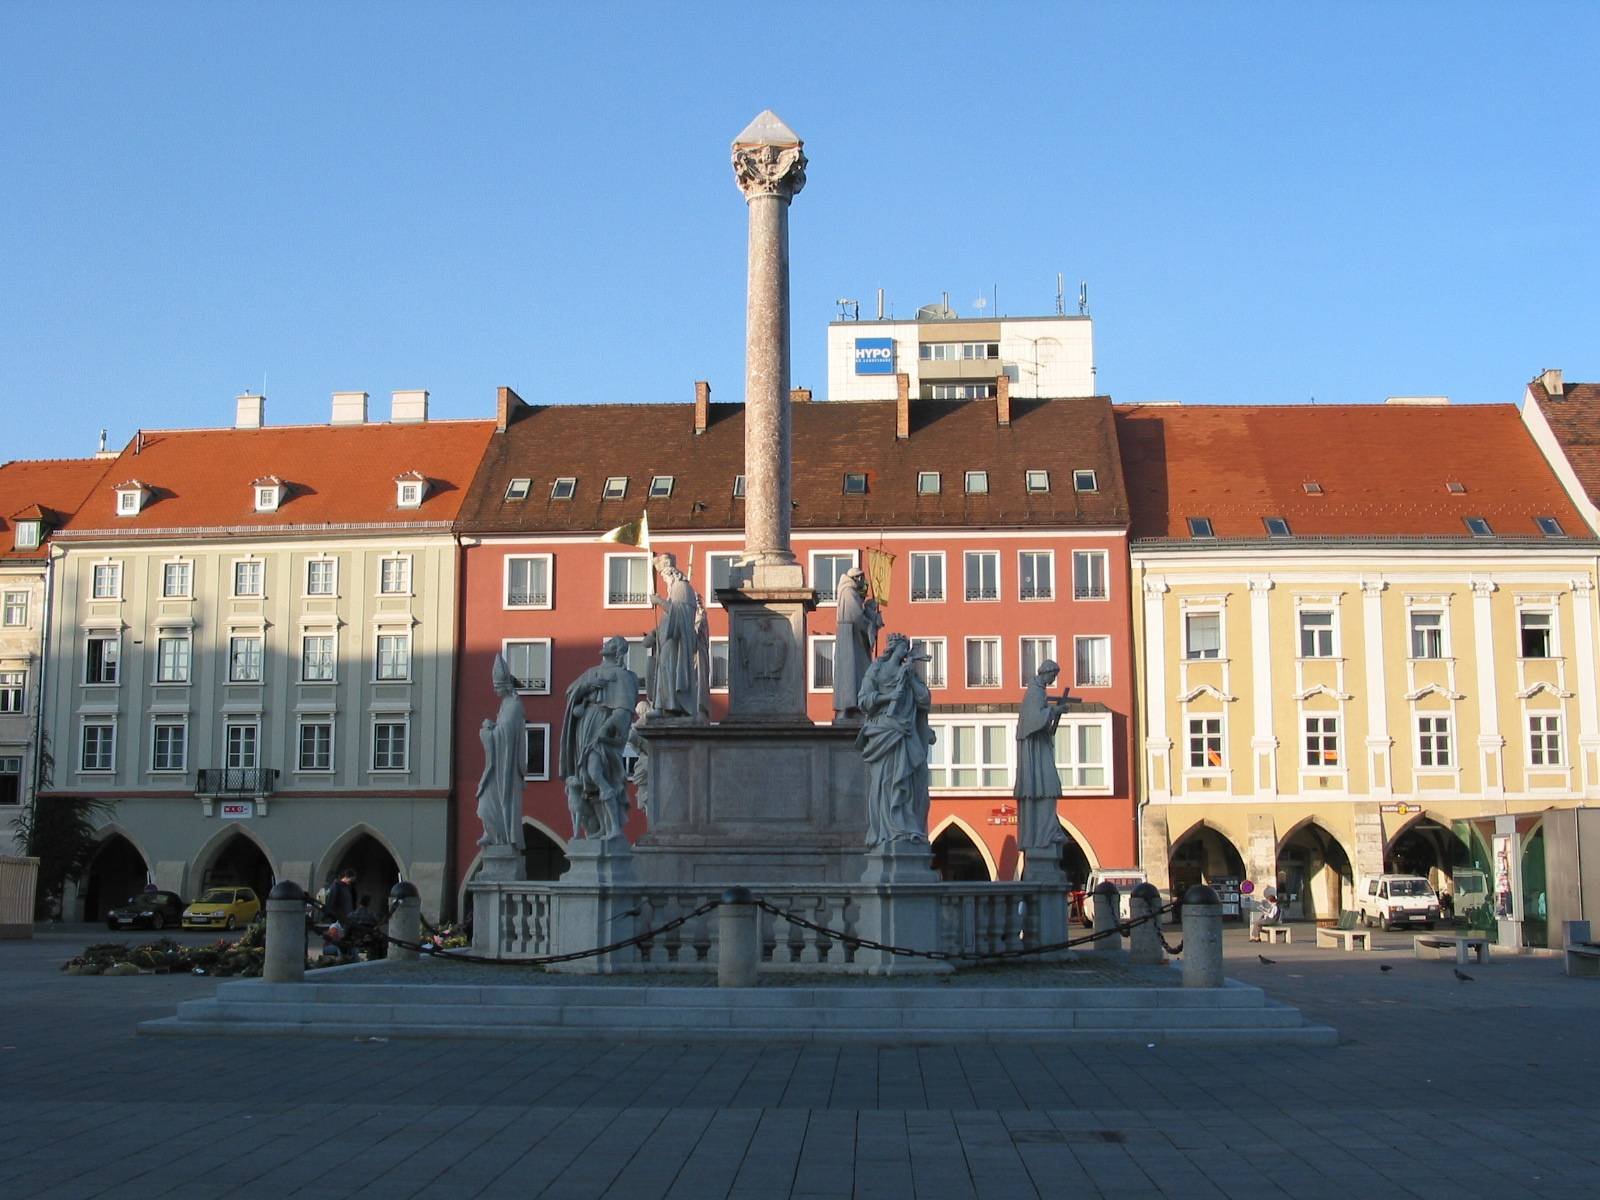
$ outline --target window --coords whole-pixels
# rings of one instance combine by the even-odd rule
[[[1184,655],[1187,660],[1220,659],[1221,641],[1221,614],[1217,612],[1191,612],[1184,615],[1185,644]]]
[[[1481,516],[1467,516],[1462,519],[1472,536],[1485,538],[1493,536],[1493,531],[1487,519]]]
[[[1035,469],[1025,471],[1025,490],[1029,493],[1048,493],[1050,489],[1049,471]]]
[[[709,642],[710,690],[714,692],[726,692],[729,687],[730,660],[729,655],[729,640],[725,638],[711,638]]]
[[[264,563],[259,560],[243,560],[234,563],[234,581],[233,596],[238,597],[261,597],[264,593]]]
[[[192,598],[192,563],[185,561],[163,563],[162,594],[164,598]]]
[[[263,638],[259,635],[234,635],[229,639],[229,682],[261,682],[263,666]]]
[[[523,778],[534,780],[545,780],[549,778],[549,758],[550,726],[546,724],[528,724],[525,729]]]
[[[1078,687],[1107,687],[1111,685],[1110,636],[1076,636],[1075,641],[1075,682]]]
[[[1438,659],[1445,657],[1444,646],[1443,612],[1412,611],[1409,617],[1411,658],[1416,659]]]
[[[1051,636],[1039,636],[1035,637],[1021,637],[1020,642],[1020,650],[1021,682],[1026,685],[1034,679],[1042,662],[1055,659],[1056,647],[1055,638]]]
[[[1537,527],[1544,536],[1550,538],[1566,538],[1566,534],[1558,519],[1552,516],[1539,516],[1534,518]]]
[[[253,770],[258,766],[259,727],[254,723],[231,723],[226,726],[226,758],[225,765],[228,769]]]
[[[1188,769],[1193,770],[1208,770],[1221,769],[1224,765],[1221,717],[1201,717],[1188,719]]]
[[[607,581],[606,606],[644,606],[650,603],[650,587],[648,578],[649,562],[648,555],[635,555],[618,554],[607,556]]]
[[[1102,789],[1107,787],[1109,776],[1107,749],[1109,741],[1109,722],[1105,720],[1064,721],[1058,725],[1055,740],[1055,758],[1063,788]]]
[[[810,689],[814,691],[832,690],[834,679],[835,637],[811,637],[810,672],[811,670]]]
[[[184,721],[156,720],[152,727],[152,749],[151,770],[157,772],[180,772],[186,769],[187,725]]]
[[[312,559],[307,561],[306,588],[306,596],[333,596],[336,591],[336,561],[332,559]]]
[[[1073,552],[1074,599],[1102,600],[1108,598],[1108,552],[1096,550],[1079,550]]]
[[[558,477],[552,481],[551,499],[560,501],[572,499],[575,494],[576,482],[575,477]]]
[[[0,756],[0,805],[15,805],[21,802],[21,786],[22,760],[21,756]]]
[[[1186,518],[1190,537],[1198,539],[1210,539],[1215,537],[1211,520],[1207,517],[1190,517]]]
[[[548,695],[550,689],[551,642],[548,638],[533,640],[511,641],[503,642],[503,649],[517,692]]]
[[[964,589],[966,601],[990,601],[999,599],[999,554],[994,551],[966,551],[964,555]]]
[[[372,767],[373,771],[402,771],[407,768],[408,752],[408,723],[404,717],[381,715],[375,718],[373,726],[373,746]]]
[[[85,682],[89,684],[114,684],[118,683],[120,652],[120,634],[90,634],[86,640],[86,669]]]
[[[117,491],[117,515],[135,515],[139,513],[141,506],[142,492],[139,488]]]
[[[836,601],[839,582],[848,571],[857,565],[856,551],[836,551],[832,552],[812,552],[811,557],[812,585],[816,592],[818,601],[830,603]]]
[[[332,750],[333,726],[331,720],[302,720],[298,732],[298,769],[302,771],[332,771]]]
[[[509,481],[504,497],[505,501],[520,501],[526,499],[531,489],[531,478],[519,477]]]
[[[604,481],[602,498],[606,500],[616,500],[625,498],[627,490],[628,481],[627,477],[609,477]]]
[[[1083,493],[1092,493],[1098,491],[1096,472],[1092,469],[1079,469],[1074,471],[1074,490]]]
[[[1528,716],[1529,740],[1529,761],[1531,766],[1558,767],[1563,765],[1563,756],[1561,740],[1561,716],[1557,714],[1537,714]]]
[[[674,486],[674,476],[653,476],[650,482],[648,494],[649,498],[658,499],[669,498],[672,494]]]
[[[15,527],[15,548],[20,549],[35,549],[40,546],[42,538],[42,522],[38,520],[18,520]],[[20,763],[20,759],[15,760]]]
[[[410,633],[380,633],[377,638],[377,681],[404,681],[410,678]]]
[[[190,679],[191,639],[187,633],[162,633],[157,640],[157,660],[156,683],[188,683]]]
[[[707,594],[703,601],[710,606],[717,606],[716,592],[729,589],[733,586],[733,569],[741,557],[739,554],[718,552],[706,554],[707,574]]]
[[[1553,657],[1553,630],[1552,613],[1547,611],[1522,611],[1519,616],[1521,658],[1540,659]]]
[[[988,471],[978,470],[965,472],[964,481],[965,492],[970,495],[983,494],[988,494]]]
[[[741,474],[737,474],[734,478],[732,493],[733,497],[737,499],[745,497],[746,489],[745,475]]]
[[[24,591],[6,591],[4,595],[2,623],[6,626],[22,627],[28,625],[29,592]]]
[[[255,507],[257,511],[275,511],[279,505],[279,488],[275,484],[255,487]]]
[[[1263,523],[1269,538],[1284,539],[1292,537],[1292,532],[1288,520],[1279,516],[1263,517]]]
[[[1338,717],[1313,716],[1304,718],[1305,742],[1305,764],[1307,768],[1338,769],[1340,764],[1338,725]]]
[[[966,686],[970,688],[999,688],[1002,682],[1000,656],[1001,643],[999,638],[980,637],[965,639],[966,665]]]
[[[1008,724],[983,722],[942,724],[935,729],[936,741],[929,749],[930,786],[940,788],[1004,788],[1010,785],[1010,747],[1014,739],[1014,730]]]
[[[408,595],[411,590],[410,569],[411,563],[408,556],[393,556],[381,559],[379,566],[379,592],[384,595]]]
[[[1300,656],[1305,658],[1334,657],[1334,613],[1327,611],[1302,611],[1299,615]]]
[[[1447,493],[1454,495],[1466,494],[1467,489],[1463,482],[1456,481],[1446,481]]]
[[[1450,721],[1449,716],[1419,716],[1418,721],[1418,763],[1420,767],[1450,767],[1452,763]]]
[[[301,672],[300,678],[304,682],[331,682],[335,680],[336,648],[335,634],[329,632],[306,633],[302,637]]]
[[[1322,495],[1324,490],[1321,484],[1315,481],[1307,481],[1302,484],[1303,491],[1309,495]]]
[[[911,600],[929,602],[945,600],[945,556],[943,552],[912,552],[910,556],[911,586]]]
[[[85,722],[82,728],[82,738],[80,768],[86,772],[111,772],[114,768],[115,724],[107,722]]]
[[[941,493],[941,473],[936,471],[923,471],[918,473],[917,480],[917,495],[936,495]]]
[[[550,584],[552,560],[550,555],[532,556],[511,556],[506,559],[505,576],[505,608],[550,608]]]
[[[424,493],[425,481],[413,471],[396,478],[397,490],[397,506],[401,508],[417,508],[421,505]]]
[[[1053,551],[1020,551],[1019,556],[1020,600],[1048,600],[1053,598]]]
[[[929,385],[924,385],[928,398],[936,400],[965,400],[991,398],[995,395],[995,385],[991,383],[980,384],[964,383],[936,383]]]
[[[625,665],[638,677],[640,694],[647,690],[651,661],[650,652],[643,638],[627,638],[627,655]]]
[[[92,577],[92,599],[121,599],[121,563],[99,563],[94,565]]]
[[[844,473],[843,480],[843,494],[850,495],[865,495],[868,490],[866,473]]]
[[[912,639],[911,646],[914,659],[914,668],[930,689],[946,687],[946,640],[941,638]],[[927,661],[915,661],[923,658]]]
[[[25,710],[25,693],[26,671],[2,671],[0,675],[0,714],[22,714]]]

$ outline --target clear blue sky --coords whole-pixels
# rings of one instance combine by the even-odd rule
[[[870,300],[880,285],[901,316],[947,291],[959,312],[997,286],[1001,312],[1050,313],[1056,273],[1089,281],[1101,388],[1119,400],[1375,402],[1390,394],[1447,394],[1457,401],[1515,401],[1536,370],[1560,365],[1572,379],[1600,378],[1596,89],[1600,7],[1587,4],[1386,4],[442,5],[52,4],[9,1],[0,18],[0,459],[88,453],[102,424],[120,446],[136,427],[231,423],[234,395],[266,385],[270,424],[326,420],[332,390],[368,390],[383,414],[391,389],[428,387],[437,416],[486,416],[502,383],[539,402],[683,400],[707,377],[718,399],[739,399],[742,384],[744,209],[728,165],[728,142],[761,108],[772,107],[807,141],[809,184],[792,211],[794,383],[824,388],[824,332],[838,296]]]

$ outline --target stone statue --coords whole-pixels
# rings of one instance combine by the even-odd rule
[[[1018,811],[1018,844],[1030,863],[1035,858],[1053,865],[1059,858],[1059,847],[1067,839],[1057,817],[1057,802],[1062,793],[1055,751],[1055,733],[1068,699],[1066,689],[1056,701],[1050,698],[1047,691],[1060,674],[1060,667],[1048,659],[1040,664],[1035,678],[1029,682],[1020,709],[1016,731],[1017,764],[1014,794]]]
[[[703,600],[696,592],[695,599],[696,605],[694,626],[695,630],[695,666],[697,717],[701,723],[709,723],[711,715],[710,700],[711,669],[709,623]]]
[[[652,595],[652,604],[664,610],[656,629],[644,639],[653,654],[648,691],[652,715],[696,718],[701,710],[701,685],[697,680],[698,652],[704,626],[703,609],[698,595],[686,576],[678,570],[674,556],[660,553],[654,560],[655,569],[665,585],[666,596]],[[697,630],[697,613],[701,621]]]
[[[623,757],[638,695],[639,679],[626,665],[628,646],[624,638],[612,637],[603,644],[601,664],[588,669],[567,689],[559,758],[559,771],[566,788],[574,838],[608,839],[622,836],[627,811],[627,773]]]
[[[483,831],[478,843],[481,847],[509,846],[520,852],[524,848],[522,806],[526,721],[521,699],[515,692],[515,682],[504,655],[496,655],[492,668],[493,688],[500,701],[495,721],[484,720],[479,735],[484,748],[485,766],[477,788],[478,812]]]
[[[655,819],[649,788],[649,750],[648,741],[640,735],[641,726],[649,710],[649,702],[641,699],[635,707],[635,720],[627,738],[628,746],[634,756],[627,780],[634,785],[636,803],[650,825],[654,825]]]
[[[902,634],[891,634],[884,652],[868,668],[858,696],[865,721],[856,742],[867,767],[867,845],[881,850],[900,842],[928,844],[929,785],[928,748],[936,739],[928,720],[932,695],[916,671],[909,640]]]
[[[866,576],[859,567],[852,567],[839,582],[837,600],[837,635],[835,640],[833,702],[835,724],[861,718],[859,695],[862,682],[876,654],[877,635],[883,624],[877,601],[866,595]]]

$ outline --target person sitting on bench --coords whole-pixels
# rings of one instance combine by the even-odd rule
[[[1281,912],[1275,892],[1268,888],[1250,916],[1249,940],[1258,943],[1261,939],[1260,932],[1263,925],[1277,925]]]

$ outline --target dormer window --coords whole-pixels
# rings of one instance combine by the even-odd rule
[[[149,489],[139,480],[130,480],[116,486],[116,512],[118,516],[139,515],[149,495]]]
[[[865,473],[845,473],[843,477],[843,494],[850,495],[865,495],[867,491],[867,477]]]
[[[267,476],[253,480],[254,507],[257,512],[274,512],[280,507],[286,490],[282,480],[274,476]]]
[[[504,497],[506,501],[520,501],[526,499],[531,489],[531,478],[514,478],[509,481]]]
[[[661,499],[670,498],[674,485],[674,476],[653,476],[649,488],[649,497],[653,499]]]
[[[40,546],[42,538],[42,520],[17,520],[15,527],[15,548],[20,549],[35,549]]]
[[[558,477],[552,482],[551,500],[570,500],[574,496],[577,482],[575,477]]]
[[[425,495],[427,483],[425,476],[415,471],[408,471],[396,477],[397,495],[397,506],[401,508],[415,509],[420,507]]]
[[[616,500],[625,498],[627,491],[628,477],[608,477],[604,483],[602,496],[603,500]]]

